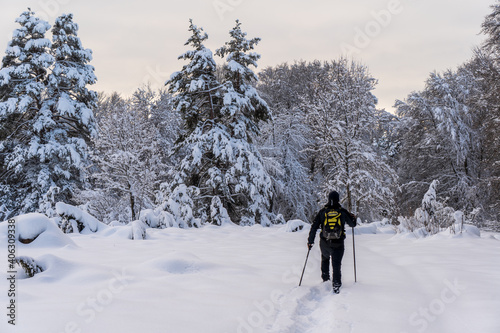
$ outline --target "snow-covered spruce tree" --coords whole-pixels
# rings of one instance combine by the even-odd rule
[[[94,73],[94,67],[88,64],[92,59],[92,50],[84,48],[77,34],[78,30],[78,24],[74,23],[72,13],[57,18],[52,29],[52,53],[55,59],[54,65],[51,72],[48,76],[45,98],[42,106],[36,118],[35,126],[37,134],[32,140],[32,146],[36,147],[36,155],[40,162],[38,179],[44,178],[44,183],[39,184],[41,193],[45,192],[52,188],[57,188],[57,192],[54,197],[58,201],[69,203],[74,203],[73,196],[74,190],[84,188],[84,171],[88,163],[88,144],[91,138],[97,136],[97,130],[93,110],[96,106],[97,98],[96,92],[89,90],[88,86],[96,83],[97,79]],[[39,207],[42,211],[53,208],[48,202],[45,208]]]
[[[216,51],[216,55],[226,59],[226,63],[224,67],[225,79],[223,93],[223,100],[224,104],[221,110],[223,114],[227,115],[226,122],[232,126],[235,131],[235,136],[240,137],[251,143],[252,136],[259,133],[259,129],[257,125],[259,121],[266,121],[271,118],[271,114],[268,105],[259,95],[254,85],[259,81],[257,76],[249,66],[257,67],[257,62],[260,57],[257,53],[251,52],[260,40],[260,38],[246,39],[246,33],[241,30],[241,23],[236,19],[236,25],[229,33],[231,37],[230,41]]]
[[[65,15],[58,18],[52,32],[54,44],[43,37],[50,27],[47,23],[36,18],[33,12],[29,11],[23,13],[17,21],[23,27],[15,32],[3,63],[4,80],[3,93],[3,109],[6,115],[5,139],[3,146],[5,150],[3,172],[6,182],[15,185],[10,187],[10,197],[16,209],[12,212],[16,214],[32,211],[38,211],[53,214],[53,204],[57,201],[71,202],[74,189],[82,186],[83,178],[82,172],[87,155],[87,141],[96,133],[92,111],[96,97],[95,93],[88,91],[85,85],[95,83],[96,79],[93,73],[93,67],[87,64],[91,59],[91,51],[83,49],[77,34],[77,25],[73,23],[71,15]]]
[[[199,28],[190,20],[189,30],[192,34],[185,44],[192,46],[193,50],[187,51],[177,58],[190,61],[187,65],[184,65],[181,71],[173,73],[170,78],[166,83],[169,87],[169,93],[173,94],[173,103],[177,111],[181,113],[187,136],[199,128],[200,123],[213,120],[216,116],[216,107],[218,103],[218,92],[219,84],[215,76],[216,65],[211,51],[203,45],[204,41],[208,39],[208,35],[204,33],[202,28]]]
[[[218,144],[213,136],[219,128],[217,122],[219,106],[219,84],[215,76],[216,64],[211,51],[203,45],[208,36],[190,20],[189,30],[192,34],[185,44],[193,48],[187,51],[178,57],[178,59],[189,60],[188,64],[184,65],[181,71],[173,73],[166,83],[169,93],[173,95],[172,103],[176,111],[180,113],[182,118],[183,131],[176,145],[176,152],[185,155],[181,162],[172,171],[173,180],[163,186],[163,198],[161,208],[172,214],[176,220],[183,219],[188,211],[190,217],[188,226],[200,225],[200,217],[206,220],[210,214],[210,204],[213,195],[217,195],[208,183],[213,175],[207,174],[213,163],[213,149]],[[198,188],[203,187],[203,195]],[[191,198],[194,194],[199,198]]]
[[[226,135],[230,134],[230,141],[228,147],[232,152],[232,160],[228,160],[229,168],[225,173],[226,183],[230,192],[222,200],[231,218],[241,224],[248,224],[259,223],[266,226],[271,222],[269,218],[269,206],[272,195],[271,188],[271,180],[263,165],[261,156],[253,142],[253,137],[259,135],[258,121],[268,121],[271,117],[270,109],[267,104],[259,95],[255,87],[258,77],[249,66],[256,67],[260,55],[252,51],[261,38],[246,39],[246,33],[241,30],[241,24],[237,19],[235,27],[229,32],[231,39],[215,52],[218,56],[225,57],[226,63],[224,67],[225,79],[222,90],[221,124],[225,127]]]
[[[174,106],[183,115],[185,135],[180,138],[177,145],[177,151],[186,155],[174,170],[175,179],[166,188],[167,195],[162,208],[175,215],[179,210],[176,203],[182,203],[183,211],[188,211],[186,204],[192,203],[193,224],[203,221],[218,224],[228,221],[246,225],[257,223],[269,224],[268,214],[269,178],[263,168],[259,153],[251,143],[250,135],[258,132],[255,113],[262,112],[261,106],[267,107],[250,85],[257,79],[245,61],[235,62],[233,68],[239,66],[245,78],[240,80],[237,91],[230,79],[221,86],[216,78],[216,66],[211,53],[202,43],[209,37],[191,22],[190,29],[192,35],[186,44],[192,46],[193,50],[188,51],[178,58],[190,61],[180,72],[175,72],[167,83],[172,94]],[[245,52],[254,47],[252,42],[251,48],[238,46],[242,57],[246,57]],[[226,51],[220,51],[223,57]]]
[[[42,172],[39,148],[39,141],[41,137],[42,114],[39,112],[43,107],[47,73],[48,68],[53,64],[54,59],[50,52],[51,41],[45,38],[45,33],[51,28],[48,23],[36,17],[34,12],[29,9],[20,15],[15,21],[21,26],[13,32],[13,39],[9,42],[0,72],[0,187],[3,209],[0,213],[0,220],[22,213],[36,211],[54,188],[50,182],[47,174]]]
[[[376,80],[370,76],[365,66],[343,59],[324,64],[328,79],[317,86],[315,91],[311,98],[303,102],[302,108],[308,111],[308,121],[315,135],[315,151],[317,162],[326,179],[322,187],[323,193],[335,189],[343,193],[344,203],[349,210],[363,218],[379,218],[387,214],[391,214],[394,207],[394,195],[392,189],[396,182],[396,172],[372,149],[373,139],[372,126],[377,123],[375,108],[376,99],[371,92],[376,84]]]

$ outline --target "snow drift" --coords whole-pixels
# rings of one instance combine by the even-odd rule
[[[21,215],[14,218],[16,222],[16,241],[18,248],[29,247],[63,247],[69,245],[75,245],[73,241],[59,229],[57,225],[53,221],[42,214],[36,213],[31,213],[29,214]],[[7,243],[7,223],[3,221],[0,225],[0,241]]]

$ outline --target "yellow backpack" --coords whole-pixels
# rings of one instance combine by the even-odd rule
[[[324,224],[322,230],[323,235],[326,240],[333,240],[340,239],[343,235],[343,230],[341,220],[341,213],[334,209],[332,209],[326,212],[325,211],[325,215]]]

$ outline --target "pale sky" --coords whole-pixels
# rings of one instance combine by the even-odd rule
[[[257,71],[266,67],[296,60],[334,60],[345,54],[365,64],[379,83],[374,93],[379,99],[378,107],[391,111],[395,100],[405,98],[411,91],[421,90],[430,72],[454,68],[470,58],[474,47],[480,44],[484,37],[479,34],[484,17],[492,11],[489,7],[495,0],[243,0],[143,0],[139,1],[127,0],[116,1],[102,0],[0,0],[0,49],[5,49],[14,29],[19,26],[13,21],[28,7],[52,25],[56,17],[64,13],[73,13],[75,22],[79,24],[79,35],[85,48],[92,49],[94,58],[91,64],[95,67],[98,83],[91,89],[108,92],[117,91],[125,97],[148,81],[155,88],[162,86],[172,73],[181,69],[184,62],[176,58],[187,49],[184,44],[188,36],[189,17],[210,36],[205,45],[214,52],[229,39],[228,31],[234,26],[235,18],[240,20],[249,37],[259,37],[263,39],[255,51],[262,55]],[[223,61],[216,57],[218,64]]]

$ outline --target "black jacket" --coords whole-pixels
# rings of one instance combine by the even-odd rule
[[[341,215],[340,220],[341,218],[341,223],[343,230],[343,235],[340,239],[336,240],[332,240],[331,242],[343,242],[346,237],[345,234],[345,226],[346,222],[351,228],[356,226],[355,216],[339,205],[335,206],[326,206],[322,209],[319,212],[316,216],[312,224],[309,235],[308,240],[308,244],[314,244],[315,237],[318,229],[323,228],[325,219],[325,213],[331,209],[335,209],[339,211]],[[323,235],[324,234],[320,233],[320,238],[324,239]]]

